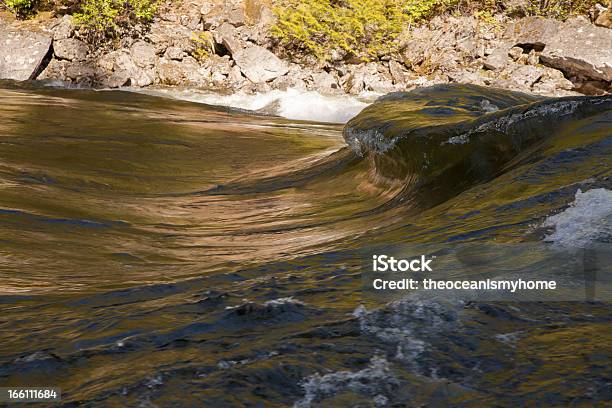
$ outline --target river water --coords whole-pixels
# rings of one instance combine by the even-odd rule
[[[549,99],[471,86],[440,86],[362,100],[323,97],[292,91],[255,100],[159,90],[152,94],[45,87],[7,82],[0,84],[0,386],[54,386],[62,388],[61,407],[242,407],[601,406],[610,401],[611,320],[608,295],[548,302],[495,302],[433,297],[378,299],[363,294],[362,267],[376,252],[408,250],[416,245],[459,246],[522,248],[564,256],[596,246],[605,257],[612,241],[612,96]],[[551,274],[524,251],[505,251],[495,267],[506,271],[521,263]],[[611,281],[609,264],[600,259],[596,281]]]

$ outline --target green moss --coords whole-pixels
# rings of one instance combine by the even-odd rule
[[[31,16],[35,11],[37,4],[37,0],[4,0],[3,3],[5,7],[19,18],[26,18]]]
[[[272,29],[272,33],[278,40],[281,45],[299,52],[307,52],[322,60],[328,60],[332,54],[338,52],[366,60],[371,60],[394,51],[397,46],[395,41],[406,25],[428,18],[440,10],[447,8],[455,0],[346,0],[342,2],[319,0],[278,0],[274,9],[278,21]]]
[[[157,12],[160,0],[85,0],[80,4],[80,12],[74,14],[75,21],[81,25],[89,35],[91,41],[95,43],[103,42],[108,39],[118,37],[122,34],[128,32],[137,24],[146,24],[152,21]]]
[[[195,47],[192,56],[200,62],[204,61],[214,54],[214,42],[213,37],[211,33],[207,31],[203,31],[196,35],[194,34],[191,39]]]
[[[395,51],[398,45],[398,38],[401,32],[411,24],[422,22],[442,13],[465,14],[472,14],[487,23],[494,24],[498,21],[493,16],[497,13],[504,13],[512,15],[535,15],[561,19],[565,19],[573,15],[586,14],[593,8],[597,0],[530,0],[520,9],[505,9],[501,1],[495,0],[277,0],[273,9],[277,17],[277,23],[272,29],[272,33],[280,45],[290,54],[298,55],[311,54],[324,61],[332,59],[332,55],[340,53],[348,57],[356,57],[362,60],[372,60]]]
[[[530,0],[527,4],[524,14],[530,15],[543,16],[563,20],[573,15],[586,14],[598,3],[602,0]]]

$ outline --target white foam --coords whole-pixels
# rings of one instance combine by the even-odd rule
[[[291,304],[303,306],[306,304],[301,301],[296,299],[292,297],[283,297],[285,298],[280,298],[264,302],[264,306],[270,306],[274,307],[277,306],[281,306],[289,304]]]
[[[358,371],[338,371],[322,375],[318,373],[308,377],[303,381],[302,386],[305,392],[304,398],[298,401],[294,404],[294,408],[308,408],[319,405],[318,403],[326,398],[337,394],[344,391],[348,391],[371,397],[375,406],[385,406],[389,398],[382,394],[397,386],[399,383],[398,379],[393,375],[390,364],[384,357],[378,356],[374,356],[370,361],[368,367]]]
[[[554,228],[554,232],[546,236],[544,240],[564,248],[582,248],[596,241],[609,241],[612,237],[612,191],[604,188],[587,190],[584,194],[581,190],[576,191],[575,199],[566,210],[558,214],[548,217],[543,224],[544,227]]]
[[[285,91],[275,90],[264,93],[248,94],[243,92],[227,95],[193,89],[182,90],[170,89],[125,89],[133,91],[211,105],[237,108],[252,111],[259,111],[280,116],[288,119],[316,121],[334,123],[345,123],[374,101],[380,95],[372,93],[366,93],[356,97],[345,95],[340,96],[324,95],[317,92],[294,89],[289,89]]]

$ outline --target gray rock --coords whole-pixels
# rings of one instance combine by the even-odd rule
[[[532,65],[538,65],[540,61],[540,58],[538,54],[537,54],[535,50],[531,50],[531,51],[528,55],[526,61],[527,64]]]
[[[254,45],[240,50],[233,55],[235,61],[245,76],[254,83],[261,83],[270,81],[287,73],[288,69],[287,64],[265,48]]]
[[[606,10],[601,12],[596,19],[594,23],[598,26],[603,27],[610,29],[612,29],[612,11],[609,9]]]
[[[108,53],[98,60],[98,68],[102,74],[102,83],[107,86],[113,88],[124,86],[129,86],[142,87],[150,85],[155,82],[156,78],[155,70],[151,67],[139,67],[133,59],[130,51],[124,49]]]
[[[345,92],[356,95],[360,93],[364,90],[365,86],[364,80],[365,74],[363,69],[354,66],[349,69],[347,73],[342,79],[342,85]]]
[[[229,23],[224,23],[212,32],[216,43],[222,45],[226,48],[228,52],[232,55],[245,48],[245,45],[241,39],[240,40],[239,34],[235,27]]]
[[[71,61],[82,61],[86,59],[88,54],[89,48],[84,42],[74,38],[68,38],[52,42],[53,46],[54,54],[56,58]]]
[[[311,74],[312,84],[311,89],[312,89],[325,94],[333,93],[337,92],[340,88],[337,81],[334,76],[329,73],[325,71],[315,72],[316,73]]]
[[[74,82],[81,84],[92,85],[95,77],[95,70],[90,64],[86,63],[77,62],[67,63],[65,74],[67,78]]]
[[[226,13],[223,4],[211,4],[209,5],[204,5],[200,10],[203,27],[204,30],[213,30],[220,26],[224,22],[226,21]]]
[[[542,68],[543,73],[539,81],[534,84],[532,88],[533,92],[544,95],[557,96],[565,96],[578,94],[572,91],[574,88],[574,84],[564,77],[563,73],[557,70],[546,67]]]
[[[523,54],[523,50],[521,47],[515,46],[514,46],[508,51],[508,55],[515,61],[519,60]]]
[[[69,38],[73,35],[75,28],[73,21],[72,16],[68,15],[64,15],[60,22],[52,29],[53,33],[53,40],[58,41],[56,40],[61,40]]]
[[[558,34],[560,30],[561,22],[555,20],[537,17],[526,17],[509,24],[504,34],[504,38],[509,40],[522,47],[526,46],[540,50],[544,48],[550,38]]]
[[[508,56],[508,52],[510,47],[506,45],[502,45],[494,50],[491,54],[486,57],[483,63],[484,67],[487,69],[495,71],[500,71],[504,69],[508,65],[509,61]]]
[[[228,81],[234,84],[240,84],[244,82],[246,78],[243,76],[239,67],[235,65],[231,69],[227,77]]]
[[[364,89],[368,91],[378,92],[385,93],[393,90],[393,84],[391,76],[388,70],[385,74],[384,69],[379,69],[378,64],[374,63],[369,63],[362,66],[363,73],[363,77]]]
[[[517,68],[511,72],[509,79],[513,82],[517,83],[521,87],[529,88],[541,78],[543,74],[543,70],[537,67],[532,66],[528,65],[522,65]]]
[[[451,82],[463,84],[485,85],[484,78],[483,78],[475,72],[467,71],[459,69],[459,70],[452,71],[447,74]]]
[[[187,54],[192,53],[195,49],[195,45],[193,40],[191,39],[195,37],[195,33],[191,30],[183,26],[165,22],[155,22],[151,27],[145,38],[150,43],[154,46],[156,54],[163,55],[168,47],[177,47]]]
[[[172,46],[167,48],[164,55],[166,59],[180,61],[184,58],[185,55],[182,49],[178,47],[177,47]]]
[[[212,71],[220,73],[225,76],[228,76],[231,70],[232,66],[232,62],[229,56],[224,56],[212,55],[206,62],[207,66],[209,66]]]
[[[146,42],[142,41],[137,41],[130,47],[130,52],[132,59],[137,66],[144,68],[149,68],[154,66],[157,60],[157,58],[154,46]]]
[[[205,67],[201,67],[195,59],[187,55],[182,62],[161,58],[156,68],[160,83],[167,85],[185,85],[202,86],[207,85],[210,80],[210,69]]]
[[[574,19],[564,23],[561,31],[549,39],[540,57],[542,64],[562,71],[571,76],[609,82],[612,81],[612,30],[606,28],[594,26],[584,19]]]
[[[40,33],[0,27],[0,79],[26,80],[31,79],[35,79],[45,67],[43,63],[51,47],[52,40],[50,36]]]
[[[407,73],[403,65],[396,61],[392,60],[389,63],[389,70],[391,75],[393,79],[394,84],[401,84],[406,82],[407,77]]]
[[[464,40],[459,42],[456,46],[457,50],[461,52],[470,57],[475,58],[483,56],[484,52],[484,47],[479,44],[474,38],[468,38]]]
[[[246,18],[245,11],[243,7],[237,7],[230,11],[227,17],[229,23],[236,27],[240,27],[245,25],[246,23]]]

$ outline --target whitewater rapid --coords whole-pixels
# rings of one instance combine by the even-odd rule
[[[278,116],[292,120],[300,120],[342,124],[347,122],[372,103],[381,95],[373,92],[365,92],[357,96],[343,95],[326,95],[313,91],[307,91],[291,88],[284,91],[274,90],[267,92],[248,94],[242,91],[232,94],[224,94],[194,89],[147,89],[125,88],[125,90],[215,106],[221,106]]]

